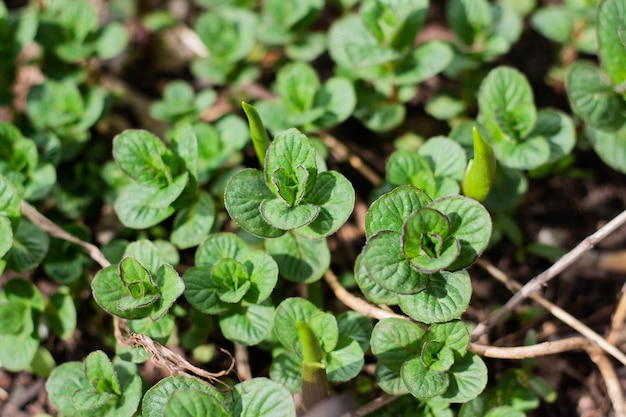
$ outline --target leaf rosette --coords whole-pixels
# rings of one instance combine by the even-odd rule
[[[133,256],[127,256],[116,266],[109,266],[98,272],[92,282],[92,290],[95,301],[106,311],[113,315],[127,319],[138,319],[148,317],[155,321],[163,316],[182,293],[184,288],[184,283],[174,268],[167,264],[162,264],[154,273],[150,271]]]
[[[383,195],[372,204],[366,216],[366,244],[360,257],[357,274],[361,283],[376,288],[376,293],[396,294],[394,301],[398,301],[403,311],[415,319],[427,323],[447,321],[459,316],[468,305],[471,294],[471,287],[468,275],[463,269],[472,263],[486,248],[491,234],[491,219],[486,209],[475,200],[462,196],[450,196],[433,200],[421,190],[413,186],[405,185]]]
[[[426,399],[439,396],[451,402],[466,402],[477,396],[485,387],[487,380],[486,366],[479,357],[467,352],[469,341],[469,335],[464,325],[458,320],[433,325],[425,331],[416,324],[398,318],[390,318],[379,321],[375,326],[371,336],[372,351],[379,361],[377,374],[387,382],[395,380],[394,386],[388,383],[380,386],[388,392],[409,392],[418,399]]]
[[[335,171],[318,172],[315,150],[306,136],[295,129],[289,129],[277,134],[266,153],[264,171],[252,169],[244,169],[233,176],[226,185],[224,200],[226,209],[234,221],[247,231],[260,237],[273,238],[283,235],[286,231],[291,230],[303,237],[311,239],[323,238],[333,233],[347,220],[354,206],[355,192],[350,182],[342,175]]]

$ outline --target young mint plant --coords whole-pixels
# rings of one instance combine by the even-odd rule
[[[317,384],[310,379],[305,382],[302,378],[312,376],[307,372],[302,369],[310,367],[315,363],[318,368],[325,369],[328,381],[346,381],[355,377],[360,371],[364,362],[364,353],[370,346],[359,336],[371,332],[371,324],[368,319],[362,320],[355,316],[343,317],[340,334],[340,320],[332,314],[321,311],[310,302],[301,298],[287,298],[277,307],[274,319],[274,334],[283,348],[275,350],[270,372],[272,379],[283,383],[293,392],[302,392],[304,396],[309,395],[302,391],[305,387],[313,387]],[[303,325],[313,333],[314,339],[302,336]],[[309,352],[318,352],[314,356]],[[302,345],[308,343],[307,347]],[[317,356],[315,360],[310,359]]]
[[[429,1],[423,0],[418,1],[410,0],[395,1],[383,0],[369,0],[363,2],[359,10],[360,15],[349,14],[333,23],[329,32],[329,53],[339,68],[339,72],[355,80],[365,81],[357,84],[357,106],[354,115],[369,128],[376,131],[387,131],[401,123],[404,117],[404,109],[401,104],[412,98],[419,83],[441,72],[451,63],[453,56],[452,48],[446,43],[439,41],[427,41],[416,46],[414,41],[425,19]]]
[[[606,164],[621,172],[626,171],[624,160],[626,152],[626,48],[622,34],[626,17],[626,0],[603,0],[598,3],[597,8],[596,34],[598,43],[598,52],[601,68],[594,63],[578,61],[573,64],[566,78],[566,88],[570,103],[574,111],[585,123],[587,136],[596,152]]]
[[[260,41],[269,46],[284,46],[286,55],[294,61],[312,61],[324,52],[326,48],[326,36],[321,32],[313,32],[310,27],[314,24],[326,3],[322,0],[268,0],[263,2],[260,23],[257,31],[257,35]]]
[[[123,185],[117,196],[114,207],[121,222],[128,227],[142,229],[156,225],[181,208],[176,214],[172,240],[180,249],[195,246],[209,233],[214,221],[214,205],[210,196],[203,192],[197,192],[199,156],[199,148],[196,132],[190,125],[183,125],[176,130],[169,148],[158,138],[146,131],[138,130],[127,130],[113,139],[113,155],[117,164],[132,182],[122,182]]]
[[[486,128],[488,136],[483,138],[490,143],[499,162],[508,167],[518,169],[532,169],[560,159],[571,151],[575,143],[575,133],[573,121],[563,112],[550,109],[536,110],[532,90],[525,76],[513,68],[501,66],[492,70],[482,82],[478,95],[478,101],[480,112],[480,119]]]
[[[518,39],[521,34],[523,26],[522,16],[502,2],[492,3],[486,0],[448,0],[446,9],[447,21],[457,38],[456,51],[457,56],[449,71],[456,73],[463,69],[472,69],[478,67],[484,62],[488,62],[507,52]]]
[[[245,230],[257,236],[272,238],[283,235],[290,230],[303,237],[311,239],[323,238],[333,233],[346,221],[353,209],[355,194],[350,181],[336,171],[318,172],[315,151],[308,138],[296,129],[290,129],[276,135],[268,149],[265,159],[264,171],[253,169],[244,169],[233,176],[226,185],[224,197],[225,207],[232,219]]]
[[[150,107],[149,111],[151,116],[157,119],[165,121],[174,125],[187,122],[192,123],[199,119],[203,111],[209,108],[215,101],[217,97],[217,93],[211,89],[206,89],[195,94],[192,88],[186,81],[179,80],[168,83],[163,92],[163,99],[155,102]]]
[[[405,313],[419,321],[430,323],[447,321],[458,317],[467,307],[471,294],[469,275],[462,269],[471,264],[487,246],[491,233],[491,218],[485,208],[475,200],[462,196],[451,196],[433,200],[421,190],[413,186],[408,185],[399,187],[377,199],[370,207],[366,216],[366,244],[355,267],[355,274],[366,276],[356,279],[371,286],[370,291],[381,293],[372,283],[386,290],[379,295],[388,298],[392,292],[397,294],[396,300]]]
[[[563,48],[572,47],[581,52],[589,54],[595,54],[598,48],[595,25],[596,13],[596,2],[582,1],[583,2],[567,1],[562,4],[552,4],[538,8],[532,15],[530,22],[534,29],[547,38],[557,43]]]
[[[206,46],[208,50],[208,56],[196,58],[192,63],[191,70],[197,78],[219,85],[227,83],[234,84],[252,80],[258,76],[258,69],[254,67],[246,67],[245,61],[256,43],[255,32],[258,22],[257,15],[250,10],[240,7],[232,7],[224,8],[220,7],[200,15],[195,23],[194,29],[200,39]]]
[[[376,375],[382,389],[396,395],[408,393],[420,399],[426,399],[438,396],[449,402],[464,403],[478,396],[485,388],[487,381],[487,369],[481,358],[468,352],[469,335],[464,325],[459,321],[434,324],[425,331],[415,323],[395,318],[387,318],[378,322],[372,331],[371,340],[372,351],[378,360]]]
[[[274,88],[279,99],[261,101],[255,105],[263,120],[271,131],[285,130],[291,127],[296,127],[306,132],[315,131],[321,128],[331,128],[344,121],[353,113],[356,103],[356,97],[353,85],[349,79],[341,76],[336,76],[327,80],[322,84],[316,71],[309,64],[296,62],[286,65],[278,71]]]
[[[56,181],[56,171],[53,164],[41,158],[38,152],[36,143],[32,140],[23,136],[21,132],[12,124],[0,122],[0,142],[4,144],[0,149],[0,175],[5,175],[7,181],[11,182],[10,187],[17,189],[21,198],[31,201],[40,199],[46,196],[53,187]],[[13,194],[7,194],[7,198]]]
[[[450,139],[443,137],[436,137],[430,139],[415,152],[406,150],[400,150],[393,152],[387,163],[386,170],[386,179],[394,187],[402,185],[413,185],[421,189],[434,198],[457,194],[460,192],[460,184],[467,163],[465,153],[459,144]]]
[[[100,27],[97,13],[93,5],[87,0],[54,0],[46,2],[40,17],[36,40],[42,47],[47,57],[45,72],[60,78],[71,74],[78,68],[69,66],[66,64],[77,64],[93,57],[104,59],[112,58],[122,52],[128,41],[128,33],[123,24],[118,22],[110,22],[106,25]]]
[[[64,415],[70,417],[74,416],[99,417],[131,417],[135,415],[142,396],[142,381],[135,364],[115,358],[112,363],[105,353],[98,350],[89,354],[83,363],[79,362],[67,362],[55,368],[46,383],[46,389],[56,409]]]
[[[242,239],[231,233],[217,233],[211,235],[198,247],[195,257],[196,266],[188,270],[183,277],[185,285],[185,297],[193,307],[206,314],[216,314],[220,316],[219,323],[223,334],[230,340],[247,345],[256,345],[267,337],[270,331],[274,310],[271,304],[266,301],[273,291],[278,279],[278,266],[271,256],[260,250],[252,250]]]
[[[127,248],[125,257],[118,264],[107,267],[99,271],[94,278],[91,284],[94,299],[104,310],[113,315],[127,319],[138,319],[150,317],[154,322],[165,315],[184,289],[183,281],[174,268],[160,259],[156,247],[152,249],[144,245],[145,249],[135,246]],[[137,255],[127,253],[135,248],[140,251]]]

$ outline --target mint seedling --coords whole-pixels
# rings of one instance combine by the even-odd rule
[[[354,203],[354,190],[350,182],[342,175],[334,171],[319,172],[315,158],[315,150],[305,135],[293,128],[277,134],[266,153],[264,170],[246,169],[235,174],[227,183],[224,198],[225,208],[236,223],[249,232],[258,236],[271,238],[280,236],[290,229],[302,237],[313,239],[323,238],[333,233],[345,222],[352,211]]]
[[[405,320],[389,318],[379,321],[375,326],[371,336],[372,351],[379,361],[377,372],[377,376],[382,379],[381,388],[396,395],[409,392],[418,399],[426,399],[439,396],[450,402],[466,402],[477,396],[485,388],[487,381],[487,369],[481,358],[466,351],[469,341],[469,335],[461,321],[433,324],[426,332],[415,324]]]

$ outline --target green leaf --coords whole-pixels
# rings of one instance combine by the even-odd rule
[[[431,198],[422,191],[415,187],[407,185],[398,187],[374,201],[367,212],[365,221],[366,231],[366,237],[368,239],[378,232],[383,230],[401,232],[406,218],[417,209],[424,207],[432,201]]]
[[[462,322],[458,320],[448,322],[433,324],[423,336],[421,341],[424,343],[431,341],[438,341],[455,353],[455,357],[459,358],[465,355],[470,340],[468,331]]]
[[[397,150],[391,154],[386,167],[386,178],[393,186],[406,185],[413,185],[423,190],[428,188],[424,186],[424,177],[430,177],[434,180],[434,174],[426,159],[417,153],[409,150]]]
[[[246,102],[242,102],[242,107],[247,117],[251,136],[255,151],[261,167],[264,167],[266,152],[270,145],[270,139],[260,116],[256,109]]]
[[[420,339],[424,335],[424,331],[416,324],[410,321],[397,318],[386,318],[379,321],[374,327],[371,337],[371,345],[372,351],[381,364],[393,371],[399,372],[403,363],[414,357],[419,355],[421,351],[421,346]]]
[[[278,199],[267,199],[263,201],[260,206],[260,213],[264,220],[269,224],[279,229],[286,230],[290,230],[308,225],[319,215],[320,208],[310,204],[300,204],[295,206],[291,206],[283,200]]]
[[[409,316],[420,322],[427,323],[436,323],[448,321],[457,318],[466,310],[470,300],[472,289],[469,275],[464,269],[456,272],[451,272],[443,271],[439,273],[428,275],[428,281],[423,291],[413,295],[402,295],[399,299],[399,304],[402,310]]]
[[[168,399],[163,415],[173,415],[183,417],[209,416],[222,417],[229,417],[230,415],[219,401],[213,396],[197,390],[182,390],[180,391],[174,391]]]
[[[326,239],[311,240],[300,236],[297,233],[289,232],[278,238],[265,241],[265,246],[267,251],[274,259],[278,265],[281,276],[291,281],[308,283],[318,281],[330,265],[330,253]]]
[[[3,288],[4,292],[0,294],[1,300],[10,302],[15,301],[24,304],[30,307],[30,308],[39,312],[43,312],[45,308],[45,301],[39,289],[31,282],[25,279],[19,278],[14,278],[7,281]]]
[[[157,285],[160,296],[153,306],[150,316],[155,321],[164,316],[185,289],[184,282],[176,270],[169,265],[164,264],[160,267],[154,279],[156,285]]]
[[[184,295],[188,302],[194,307],[206,314],[221,314],[226,312],[229,308],[228,304],[223,302],[219,297],[220,289],[218,285],[212,280],[210,267],[202,266],[200,267],[193,267],[186,271],[183,277],[185,286]]]
[[[447,390],[441,397],[453,403],[463,403],[469,401],[479,395],[484,389],[487,383],[487,367],[479,356],[472,353],[468,353],[461,359],[456,361],[454,365],[450,368],[450,384]]]
[[[478,102],[481,116],[494,137],[498,134],[498,129],[515,141],[524,138],[532,129],[536,121],[536,112],[532,90],[528,81],[524,75],[516,69],[504,66],[500,66],[492,70],[482,82],[478,95]]]
[[[13,237],[13,245],[6,255],[7,263],[7,267],[17,272],[25,272],[36,268],[43,260],[48,252],[50,240],[48,234],[34,225],[27,219],[23,218],[20,222]]]
[[[250,346],[257,345],[268,337],[272,329],[274,312],[274,307],[270,305],[256,304],[245,307],[237,307],[220,316],[219,323],[222,332],[226,338],[236,343]]]
[[[461,269],[470,264],[482,253],[489,243],[492,228],[491,223],[491,218],[487,210],[479,203],[471,198],[460,196],[451,196],[439,199],[432,202],[429,207],[437,210],[443,213],[450,220],[451,230],[451,235],[458,240],[461,246],[461,253],[451,266],[447,269],[452,270]]]
[[[84,362],[85,374],[89,383],[97,393],[110,393],[119,396],[122,394],[119,383],[111,362],[107,356],[103,351],[98,350],[90,353]],[[88,408],[95,408],[93,407],[85,407]]]
[[[450,380],[448,373],[444,372],[431,371],[423,362],[421,357],[416,357],[409,360],[402,365],[401,372],[401,378],[411,394],[417,398],[422,399],[431,398],[444,393],[449,386]]]
[[[376,369],[375,373],[376,381],[382,390],[387,393],[393,395],[401,395],[408,394],[409,392],[401,378],[399,371],[394,371],[379,362],[376,365]]]
[[[136,259],[152,276],[156,275],[160,267],[167,262],[164,250],[157,245],[158,240],[154,242],[146,239],[139,239],[139,240],[132,242],[126,246],[123,254],[123,258],[132,257]]]
[[[519,170],[524,169],[532,169],[540,166],[548,162],[550,157],[550,146],[546,138],[539,136],[530,136],[523,141],[517,143],[506,140],[495,142],[493,146],[497,159],[505,166]]]
[[[576,114],[582,118],[587,124],[596,129],[611,131],[617,130],[626,123],[626,105],[624,101],[614,90],[610,82],[597,66],[589,63],[577,62],[571,66],[566,79],[566,88],[569,100]]]
[[[0,335],[12,334],[29,333],[32,331],[33,326],[32,319],[33,321],[32,313],[27,304],[17,301],[1,302],[0,305],[0,317],[4,318],[0,322]]]
[[[367,352],[370,347],[370,338],[373,327],[370,319],[354,311],[350,310],[336,316],[339,334],[345,336],[349,337],[357,342],[363,352]]]
[[[280,347],[273,351],[273,357],[269,372],[270,378],[286,387],[291,393],[298,393],[302,392],[302,359],[297,356],[297,354]]]
[[[224,258],[217,261],[213,266],[211,270],[211,275],[213,280],[219,288],[219,299],[228,303],[238,303],[243,297],[250,287],[250,282],[248,278],[248,272],[243,264],[231,258]]]
[[[171,236],[171,240],[179,249],[186,249],[198,245],[210,232],[215,220],[215,206],[212,198],[208,193],[201,192],[191,203],[178,211],[174,219],[173,230]]]
[[[493,184],[496,172],[496,161],[493,150],[489,144],[485,142],[476,128],[473,128],[473,136],[474,158],[469,161],[463,179],[462,184],[463,194],[480,202],[484,201],[489,193]]]
[[[315,151],[308,138],[296,129],[289,129],[278,134],[267,151],[265,163],[265,177],[267,185],[276,196],[284,195],[285,189],[293,189],[295,195],[306,195],[314,188],[317,175],[317,170],[315,158]],[[281,172],[280,181],[276,183],[275,178],[276,172]],[[304,171],[308,175],[302,176],[299,171]]]
[[[491,23],[492,19],[491,7],[488,1],[484,0],[449,0],[447,8],[447,20],[451,28],[464,44],[468,45],[472,45],[477,37],[485,32]]]
[[[95,49],[96,53],[100,58],[105,59],[113,58],[121,53],[127,45],[129,38],[128,32],[123,24],[118,22],[108,22],[102,29],[95,43]]]
[[[327,236],[333,233],[346,222],[353,210],[355,201],[355,192],[351,182],[340,173],[333,171],[326,171],[319,174],[316,181],[315,186],[310,193],[306,194],[302,202],[304,204],[311,204],[319,207],[319,213],[315,219],[310,223],[297,229],[295,233],[310,239],[319,239]]]
[[[195,189],[198,182],[198,169],[199,147],[196,132],[192,126],[188,124],[184,124],[176,130],[171,141],[172,153],[182,161],[189,175],[190,181]],[[214,98],[215,93],[211,90],[207,90],[204,92]]]
[[[20,219],[21,208],[20,207],[20,197],[17,189],[9,179],[1,175],[0,176],[0,215],[3,215],[10,220],[11,226],[14,232],[16,230]],[[2,155],[2,151],[0,151],[0,155]]]
[[[339,336],[337,344],[332,351],[327,354],[327,373],[329,381],[338,382],[348,381],[356,377],[364,366],[364,352],[357,341],[350,338],[343,334]]]
[[[425,159],[436,177],[449,177],[458,181],[462,179],[464,170],[466,165],[466,160],[465,153],[462,147],[455,141],[446,137],[437,136],[429,139],[418,149],[418,153]]]
[[[369,277],[382,287],[390,291],[401,294],[414,294],[423,290],[428,282],[426,276],[412,267],[409,259],[407,259],[402,249],[402,234],[395,232],[383,231],[378,233],[368,240],[363,251],[365,268]]]
[[[243,254],[237,259],[245,265],[249,275],[250,288],[243,297],[243,304],[259,304],[266,300],[272,293],[277,283],[279,267],[272,257],[268,255],[265,251],[255,250]]]
[[[7,334],[0,336],[0,361],[4,369],[10,372],[17,372],[29,369],[30,365],[35,358],[40,341],[30,333],[22,333],[15,334]]]
[[[158,224],[173,214],[176,210],[171,206],[159,204],[152,206],[154,196],[158,193],[159,189],[152,187],[147,187],[137,184],[132,184],[123,188],[116,200],[114,206],[115,211],[121,221],[126,227],[138,229],[143,229],[151,227]]]
[[[444,70],[452,61],[454,54],[452,49],[447,43],[440,41],[429,41],[421,44],[403,59],[399,60],[394,69],[390,81],[395,84],[404,85],[411,85],[420,83],[436,75]]]
[[[63,340],[68,340],[73,336],[77,323],[77,312],[72,295],[68,291],[61,292],[61,291],[51,295],[45,311],[47,322],[51,329],[57,336]]]
[[[231,233],[213,233],[196,249],[195,262],[197,266],[207,266],[211,267],[219,260],[223,258],[229,258],[236,259],[247,251],[247,244],[239,237]]]
[[[561,5],[553,5],[539,8],[531,17],[530,21],[533,28],[547,38],[560,44],[567,45],[573,41],[574,24],[575,22],[573,14],[570,9]]]
[[[328,79],[321,87],[316,99],[316,106],[324,109],[324,112],[320,118],[315,121],[315,125],[325,128],[333,127],[347,119],[351,116],[355,108],[357,100],[355,90],[351,81],[343,77],[336,76]]]
[[[99,271],[94,278],[91,284],[94,299],[102,309],[116,316],[129,319],[136,319],[146,317],[150,314],[151,306],[125,309],[120,308],[118,304],[123,298],[133,298],[122,282],[119,275],[119,271],[117,266],[109,266]],[[132,301],[128,300],[129,304]]]
[[[114,138],[113,145],[113,155],[117,164],[132,178],[140,184],[145,186],[162,188],[171,183],[173,174],[172,169],[174,166],[173,154],[166,147],[161,140],[149,132],[142,130],[127,130]]]
[[[308,111],[312,109],[315,103],[316,96],[320,88],[320,82],[317,74],[311,66],[305,63],[299,62],[295,62],[284,66],[278,71],[276,82],[276,89],[286,110],[290,113],[300,113]]]
[[[622,173],[626,173],[626,125],[616,132],[609,132],[592,128],[587,126],[585,130],[586,135],[595,151],[603,162],[612,168]]]
[[[394,292],[383,288],[370,277],[365,267],[363,254],[359,254],[356,259],[354,270],[354,277],[360,289],[368,300],[374,303],[379,304],[394,305],[398,303],[398,295]]]
[[[597,25],[597,32],[599,47],[599,54],[602,64],[614,86],[622,86],[622,92],[626,86],[626,39],[624,33],[626,29],[626,3],[622,0],[603,0],[598,4]]]
[[[295,406],[291,394],[282,386],[275,382],[265,378],[254,378],[254,379],[237,384],[230,393],[232,400],[228,400],[230,414],[234,417],[256,417],[269,416],[294,417],[296,416]]]
[[[285,231],[276,228],[267,223],[260,214],[260,205],[264,200],[275,198],[275,196],[265,183],[264,174],[260,171],[252,169],[244,169],[231,177],[226,185],[224,196],[224,201],[225,207],[229,215],[240,227],[253,234],[258,236],[271,238],[283,235]]]
[[[13,244],[13,232],[10,220],[6,215],[0,213],[0,258],[4,257],[4,256],[11,248]]]
[[[423,255],[433,258],[440,257],[444,251],[444,242],[450,235],[450,221],[445,215],[438,211],[431,208],[425,207],[414,211],[405,221],[402,232],[403,250],[405,255],[411,259]],[[458,254],[459,250],[450,261],[451,262]]]
[[[576,132],[574,123],[570,117],[564,113],[559,111],[548,109],[541,109],[537,115],[537,122],[529,136],[542,136],[547,140],[550,148],[550,156],[548,162],[556,162],[569,154],[573,148],[576,142]]]
[[[276,310],[274,318],[274,334],[282,345],[286,348],[297,353],[301,352],[300,342],[298,332],[298,322],[304,322],[309,324],[315,333],[324,351],[328,352],[336,345],[338,336],[338,329],[335,321],[333,324],[329,319],[329,315],[319,315],[317,320],[312,322],[312,317],[321,312],[309,301],[301,298],[287,298],[280,303]],[[328,325],[328,328],[323,329],[324,325]]]
[[[214,388],[208,384],[203,382],[198,379],[182,376],[169,376],[160,380],[147,391],[144,396],[142,402],[142,417],[163,417],[168,404],[169,400],[175,392],[187,391],[195,393],[200,392],[211,396],[221,403],[223,396]]]

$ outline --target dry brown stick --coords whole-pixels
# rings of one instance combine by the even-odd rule
[[[614,231],[626,223],[626,212],[625,210],[597,231],[586,238],[546,270],[532,279],[516,292],[508,302],[500,309],[484,322],[479,324],[474,332],[474,336],[479,336],[488,332],[489,328],[506,316],[515,307],[526,298],[533,294],[549,281],[572,264],[583,254]]]
[[[468,350],[474,353],[488,357],[506,359],[520,359],[531,357],[543,356],[560,353],[567,351],[587,348],[592,345],[588,340],[582,337],[576,336],[576,337],[541,343],[535,345],[514,347],[502,347],[490,346],[474,343],[470,343]],[[347,306],[360,313],[368,317],[374,318],[379,320],[390,317],[411,320],[407,316],[391,313],[381,309],[355,296],[344,289],[341,285],[332,271],[328,270],[324,276],[326,281],[333,291],[336,297]]]
[[[571,327],[582,335],[596,344],[601,348],[623,364],[626,365],[626,355],[619,349],[569,313],[537,294],[533,294],[529,297],[547,310],[554,316]],[[504,273],[483,258],[476,262],[495,278],[506,285],[511,291],[515,291],[521,288],[521,284],[511,279]],[[475,340],[478,332],[472,332],[472,336]]]
[[[607,337],[607,341],[612,344],[616,344],[618,340],[624,326],[626,319],[626,284],[623,284],[621,291],[621,295],[611,321],[611,328]]]
[[[246,346],[236,343],[235,346],[235,364],[237,373],[242,381],[244,381],[252,379],[252,373],[250,367],[248,350]]]
[[[611,401],[613,409],[615,413],[615,417],[626,417],[626,405],[623,392],[620,381],[611,363],[608,359],[604,352],[596,348],[587,349],[587,351],[591,359],[597,366],[605,382],[607,390],[607,393]]]
[[[399,398],[399,396],[391,395],[385,393],[355,410],[347,413],[342,414],[341,417],[362,417],[367,415],[373,412],[394,401]]]
[[[356,170],[368,180],[372,185],[378,185],[382,180],[380,176],[362,160],[359,156],[352,153],[347,146],[342,143],[333,136],[326,132],[318,132],[326,145],[338,160],[345,160]]]
[[[84,249],[92,259],[94,259],[98,264],[104,268],[110,266],[111,264],[98,247],[90,243],[81,240],[67,232],[44,216],[32,206],[23,200],[21,202],[21,211],[32,223],[52,236],[69,241],[78,245]]]

